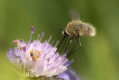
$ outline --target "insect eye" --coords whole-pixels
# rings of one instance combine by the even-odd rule
[[[69,36],[66,31],[64,31],[64,35],[67,36]]]
[[[63,32],[62,30],[62,34],[65,36],[69,36],[68,35],[65,30]]]

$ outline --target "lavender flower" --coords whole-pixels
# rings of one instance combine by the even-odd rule
[[[73,71],[73,70],[69,69],[64,72],[58,75],[57,77],[64,80],[80,80],[78,75]]]
[[[8,59],[19,71],[23,71],[24,72],[26,77],[42,77],[40,76],[48,77],[52,77],[60,74],[67,70],[67,66],[68,67],[70,62],[66,57],[66,53],[63,53],[63,55],[60,55],[57,51],[56,53],[57,48],[56,47],[58,43],[58,41],[54,47],[50,44],[51,36],[50,36],[49,40],[44,41],[43,43],[41,42],[43,35],[44,37],[44,32],[41,36],[39,35],[38,34],[38,39],[33,41],[32,40],[32,34],[33,34],[35,29],[34,28],[33,26],[31,29],[32,30],[31,32],[30,41],[28,42],[23,41],[25,40],[14,40],[13,43],[17,43],[17,47],[16,47],[13,49],[10,48],[9,52],[7,54]]]

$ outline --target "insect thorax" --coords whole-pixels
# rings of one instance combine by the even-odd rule
[[[79,33],[83,25],[81,21],[77,20],[71,22],[69,22],[66,27],[65,29],[66,29],[67,34],[69,34],[69,36],[75,36],[79,35]]]

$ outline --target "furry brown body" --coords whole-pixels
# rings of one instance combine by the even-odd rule
[[[65,31],[68,35],[73,37],[74,36],[79,36],[77,35],[82,36],[95,36],[96,32],[95,28],[91,25],[88,23],[83,22],[80,20],[74,20],[70,22],[69,22],[66,27],[65,30]]]

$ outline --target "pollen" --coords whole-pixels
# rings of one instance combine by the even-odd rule
[[[37,50],[32,50],[28,53],[30,53],[30,55],[35,62],[40,56],[41,52]]]

